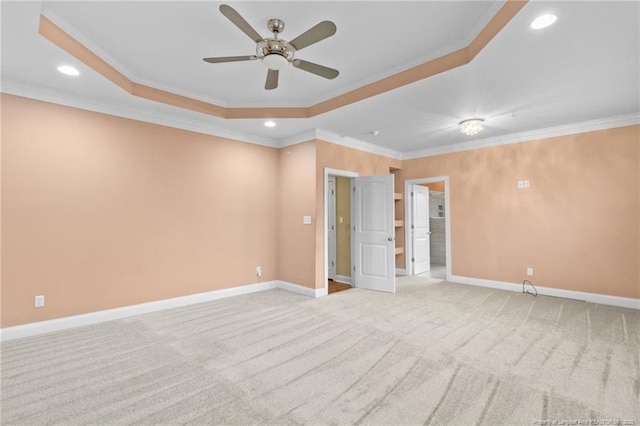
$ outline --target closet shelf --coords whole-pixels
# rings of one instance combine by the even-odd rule
[[[403,254],[404,252],[404,248],[402,247],[395,247],[395,254],[398,255]]]

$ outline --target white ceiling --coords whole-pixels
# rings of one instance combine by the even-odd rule
[[[2,2],[2,90],[160,122],[166,119],[222,135],[276,145],[313,129],[321,129],[405,154],[557,126],[621,116],[638,115],[640,108],[640,1],[529,2],[470,64],[309,119],[279,119],[277,128],[267,129],[259,119],[225,120],[131,96],[39,35],[36,29],[41,12],[134,81],[226,106],[309,106],[467,45],[502,6],[502,2],[409,1],[253,2],[228,2],[262,35],[267,36],[266,21],[277,16],[287,23],[282,38],[290,40],[323,19],[334,21],[338,28],[336,35],[297,53],[296,57],[337,68],[341,73],[336,80],[326,80],[291,67],[280,73],[280,86],[274,91],[263,90],[266,68],[257,61],[225,64],[204,64],[202,56],[253,55],[255,44],[218,11],[219,2]],[[459,134],[457,122],[474,116],[486,118],[486,130],[472,138]],[[536,32],[528,26],[537,15],[550,11],[558,16],[557,24]],[[54,70],[62,63],[77,65],[82,76],[70,79]],[[376,138],[370,132],[380,130]]]

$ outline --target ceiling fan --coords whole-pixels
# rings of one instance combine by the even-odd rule
[[[202,58],[207,63],[218,63],[257,60],[261,60],[264,65],[268,67],[268,71],[265,86],[265,90],[271,90],[278,87],[279,70],[290,64],[297,68],[328,79],[335,79],[339,74],[338,70],[300,59],[295,58],[295,53],[302,49],[334,35],[336,31],[336,25],[330,21],[321,22],[289,42],[277,36],[284,30],[285,24],[281,19],[269,19],[268,24],[268,30],[273,33],[273,37],[262,38],[246,21],[237,11],[228,5],[222,4],[219,8],[222,14],[253,40],[256,44],[256,55],[224,57]]]

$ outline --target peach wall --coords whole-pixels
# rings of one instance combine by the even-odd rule
[[[327,167],[357,172],[362,176],[388,173],[396,167],[396,191],[402,191],[404,180],[437,176],[450,176],[453,275],[520,283],[526,267],[535,268],[533,282],[542,286],[627,297],[640,298],[640,125],[405,161],[396,160],[321,141],[311,141],[278,150],[2,94],[0,163],[2,195],[0,210],[2,327],[44,320],[258,282],[254,267],[263,266],[262,281],[279,279],[312,288],[324,287],[323,170]],[[33,296],[45,294],[46,308],[33,309]],[[517,191],[516,180],[530,179],[532,188]],[[302,225],[303,215],[312,216],[313,225]],[[397,209],[402,219],[404,203],[400,202]]]
[[[277,278],[276,230],[279,150],[2,94],[2,327],[10,326],[258,282],[255,272],[257,264],[263,267],[262,282]],[[34,295],[46,296],[46,307],[38,309],[33,308]]]
[[[444,192],[445,188],[444,187],[444,182],[433,182],[435,183],[423,184],[420,185],[427,187],[431,191]]]
[[[315,238],[316,242],[315,265],[315,288],[322,288],[324,284],[324,199],[324,167],[360,173],[359,176],[367,176],[389,174],[390,168],[399,168],[402,161],[322,141],[316,141],[316,187],[315,191],[316,199],[316,217]]]
[[[315,266],[314,262],[316,246],[315,242],[316,200],[314,189],[316,185],[315,165],[316,159],[316,143],[311,141],[284,148],[279,151],[279,190],[278,194],[279,206],[278,229],[278,276],[281,280],[313,288],[315,283]],[[312,225],[303,224],[303,216],[312,216]]]
[[[450,176],[451,263],[453,275],[517,283],[526,278],[526,267],[534,267],[533,282],[542,286],[634,298],[640,298],[639,243],[640,222],[639,203],[640,174],[639,167],[639,125],[502,146],[404,161],[401,176],[403,180],[440,176]],[[517,180],[530,179],[531,189],[517,189]]]

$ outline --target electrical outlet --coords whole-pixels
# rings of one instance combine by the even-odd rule
[[[39,295],[34,297],[34,306],[35,308],[39,308],[44,307],[45,303],[45,296],[43,295]]]
[[[256,274],[259,278],[262,274],[262,271],[261,266],[257,266],[256,269]]]
[[[524,186],[524,181],[520,180],[518,181],[517,182],[517,187],[518,189],[522,189]]]
[[[530,181],[528,180],[524,180],[524,188],[530,188]]]
[[[533,268],[527,268],[527,276],[533,276]]]

